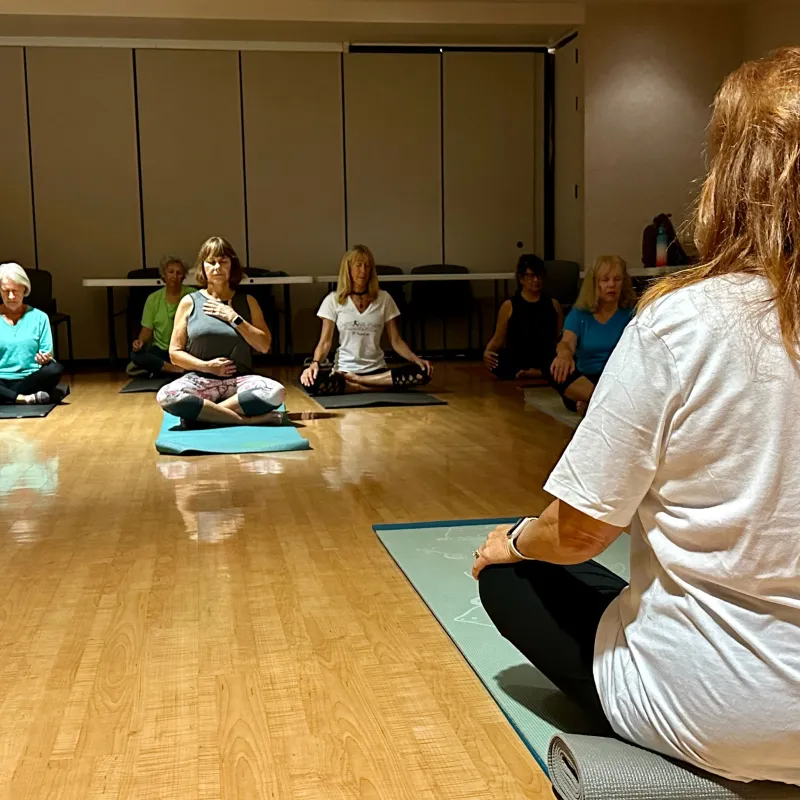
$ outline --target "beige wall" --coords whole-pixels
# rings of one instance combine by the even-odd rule
[[[26,266],[33,266],[35,261],[29,149],[25,89],[24,64],[24,52],[21,47],[0,48],[0,154],[0,231],[0,262],[15,261]]]
[[[777,48],[785,46],[800,46],[800,4],[792,0],[751,0],[742,9],[743,19],[745,58],[754,58],[762,56]]]
[[[83,277],[124,276],[128,271],[142,266],[138,176],[136,152],[132,56],[130,51],[120,50],[37,48],[28,51],[28,76],[30,99],[30,121],[39,267],[53,273],[54,294],[61,310],[72,314],[76,354],[81,357],[100,357],[107,354],[105,295],[101,290],[85,290],[80,283]]]
[[[344,57],[347,211],[349,245],[364,243],[372,248],[379,263],[409,268],[421,264],[442,262],[442,220],[440,58],[435,55],[398,54],[349,54]]]
[[[534,250],[534,112],[535,78],[534,55],[530,53],[445,53],[443,65],[444,185],[445,257],[448,263],[463,265],[474,271],[492,272],[513,270],[520,253]]]
[[[584,146],[585,142],[584,125],[584,107],[583,42],[580,36],[557,52],[555,62],[556,87],[555,114],[555,258],[582,263],[584,256]]]
[[[633,266],[641,265],[641,231],[658,212],[672,213],[677,226],[684,220],[695,193],[696,181],[704,176],[704,134],[713,97],[725,75],[739,64],[743,51],[740,9],[734,5],[620,4],[590,6],[582,46],[585,57],[585,257],[588,262],[603,252],[619,253]]]
[[[136,54],[138,82],[138,104],[146,255],[147,265],[157,265],[165,254],[181,256],[192,264],[203,241],[211,236],[223,236],[231,242],[243,263],[247,263],[244,198],[244,177],[238,52],[138,50]]]
[[[250,255],[251,266],[286,271],[291,274],[316,275],[335,273],[346,245],[341,54],[324,53],[288,53],[248,52],[242,54],[245,142]],[[319,324],[314,313],[325,288],[298,286],[292,290],[296,350],[309,352],[315,346]]]
[[[106,354],[105,291],[81,287],[86,277],[124,277],[129,270],[155,265],[166,252],[192,260],[202,239],[216,233],[227,236],[250,265],[314,275],[335,273],[347,241],[369,243],[380,261],[405,267],[440,262],[446,237],[449,260],[483,272],[513,267],[519,248],[536,250],[535,196],[542,186],[536,168],[537,99],[535,57],[529,54],[454,54],[447,69],[443,96],[439,55],[347,55],[307,52],[242,52],[210,51],[28,47],[31,159],[29,155],[23,50],[0,46],[0,91],[4,112],[0,125],[0,198],[0,255],[35,266],[33,220],[37,223],[39,267],[52,271],[59,305],[74,318],[77,357],[101,357]],[[296,344],[300,351],[310,350],[320,329],[314,314],[326,287],[293,289]],[[118,326],[119,355],[125,351],[121,319]],[[124,292],[118,291],[117,309],[124,305]]]

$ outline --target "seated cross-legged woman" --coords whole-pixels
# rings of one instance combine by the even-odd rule
[[[183,373],[183,369],[171,363],[168,352],[177,308],[182,298],[197,289],[183,285],[188,269],[185,263],[179,258],[167,257],[161,262],[160,273],[165,286],[149,295],[145,303],[141,323],[141,330],[132,347],[131,360],[134,367],[154,376],[163,373]]]
[[[316,315],[322,319],[322,332],[311,362],[301,375],[301,381],[311,395],[334,394],[359,391],[380,391],[392,386],[395,390],[425,385],[430,382],[433,371],[432,365],[414,354],[403,339],[396,323],[400,313],[391,295],[380,289],[373,255],[367,247],[359,244],[346,253],[341,262],[337,290],[326,297]],[[384,328],[387,332],[392,349],[409,363],[392,369],[388,368],[380,344]],[[335,367],[324,366],[324,361],[331,349],[335,327],[340,335]]]
[[[562,397],[567,408],[584,413],[607,362],[632,316],[636,299],[625,261],[620,256],[601,256],[586,273],[578,299],[565,320],[562,338],[557,347],[556,356],[551,366],[552,383]]]
[[[172,363],[186,371],[184,375],[161,389],[156,398],[164,410],[190,423],[197,422],[222,425],[277,425],[283,422],[283,414],[276,410],[283,403],[285,391],[281,383],[253,373],[251,348],[261,353],[269,352],[271,335],[257,301],[251,296],[236,292],[244,272],[235,251],[225,239],[212,236],[200,249],[195,269],[196,280],[204,288],[186,296],[180,301],[176,314],[169,352]]]
[[[23,299],[32,291],[30,281],[24,269],[16,263],[0,264],[0,296],[2,300],[0,307],[0,404],[46,404],[60,402],[65,394],[58,388],[59,379],[63,373],[63,366],[53,359],[53,341],[49,318],[45,313],[26,304]]]
[[[563,314],[560,304],[543,291],[545,268],[543,260],[532,254],[526,254],[520,257],[517,267],[518,292],[510,299],[505,301],[499,309],[495,333],[484,351],[484,363],[495,376],[502,380],[526,379],[547,377],[550,365],[555,355],[557,342],[563,326]]]

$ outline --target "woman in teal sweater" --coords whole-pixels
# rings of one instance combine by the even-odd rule
[[[0,404],[47,404],[60,401],[64,395],[57,387],[64,368],[53,359],[53,342],[49,319],[46,314],[25,304],[23,299],[30,293],[31,285],[24,268],[15,263],[0,264],[0,354]]]

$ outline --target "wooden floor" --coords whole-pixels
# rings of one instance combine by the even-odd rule
[[[540,489],[571,431],[525,405],[519,389],[485,380],[479,371],[452,365],[438,368],[436,385],[447,387],[447,407],[353,410],[303,422],[312,452],[183,458],[159,456],[152,445],[161,419],[153,395],[119,395],[124,375],[76,375],[68,407],[57,408],[47,420],[0,421],[0,798],[74,798],[342,800],[552,798],[549,783],[479,681],[383,549],[371,528],[373,523],[514,515],[541,511],[547,499]],[[286,401],[290,411],[320,410],[308,397],[291,387]],[[290,372],[274,374],[292,385]]]

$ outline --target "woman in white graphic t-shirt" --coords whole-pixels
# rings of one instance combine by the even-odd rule
[[[698,264],[649,288],[614,350],[593,393],[587,415],[543,488],[557,499],[536,518],[496,529],[475,552],[473,574],[478,578],[483,607],[500,632],[552,682],[630,742],[736,781],[767,780],[800,785],[800,219],[800,47],[743,65],[727,79],[717,95],[709,128],[710,169],[699,198],[695,224]],[[630,585],[608,566],[620,559],[608,548],[630,524]],[[800,797],[800,791],[781,788],[752,794],[736,789],[725,796]]]
[[[392,297],[380,288],[373,255],[365,245],[356,245],[345,254],[340,265],[337,290],[325,298],[317,314],[322,320],[322,331],[311,361],[301,375],[301,382],[312,395],[333,394],[356,391],[381,391],[389,387],[400,389],[425,385],[430,382],[433,370],[432,365],[414,354],[401,336],[396,322],[400,313]],[[392,349],[409,363],[391,369],[387,367],[380,340],[386,329]],[[334,366],[324,361],[332,347],[334,328],[338,329],[339,343]]]

